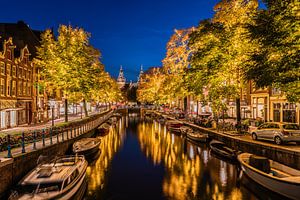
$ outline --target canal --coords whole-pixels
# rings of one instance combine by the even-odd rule
[[[100,199],[107,199],[111,200],[120,199],[147,199],[152,200],[167,199],[184,200],[188,199],[215,200],[227,200],[282,199],[282,198],[256,184],[248,178],[240,173],[236,164],[230,163],[216,157],[210,152],[207,144],[196,144],[179,135],[173,134],[167,131],[165,126],[151,120],[144,121],[137,116],[127,116],[120,119],[115,127],[110,130],[109,134],[102,137],[100,156],[90,164],[87,170],[88,180],[88,187],[85,199],[89,200]]]

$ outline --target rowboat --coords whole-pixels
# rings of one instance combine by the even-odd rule
[[[103,124],[97,128],[97,133],[102,136],[107,135],[108,134],[111,127],[112,126],[107,123],[105,123]]]
[[[76,154],[83,155],[89,158],[93,157],[99,150],[99,148],[101,140],[100,138],[84,138],[77,141],[73,144],[73,152]]]
[[[243,153],[238,156],[238,161],[240,162],[242,170],[245,174],[256,182],[268,189],[280,194],[291,199],[300,200],[300,171],[269,159],[262,157],[256,156],[252,154],[247,153]]]
[[[232,149],[227,146],[222,142],[215,140],[214,140],[209,143],[211,144],[209,144],[212,151],[214,153],[223,157],[232,161],[236,161],[237,160],[237,156],[236,151]]]
[[[197,142],[207,142],[208,138],[208,134],[204,134],[197,132],[189,131],[188,130],[187,135],[188,138]]]
[[[180,127],[184,126],[183,125],[183,123],[179,121],[172,120],[168,120],[166,123],[166,126],[169,131],[177,133],[181,133]]]
[[[52,199],[81,199],[84,195],[86,188],[87,184],[86,177],[87,162],[83,156],[74,156],[70,157],[62,157],[41,165],[39,165],[25,176],[19,183],[16,189],[9,198],[9,200],[19,199],[17,200],[28,200],[35,199],[33,200]]]
[[[185,135],[189,132],[193,132],[193,129],[187,126],[181,126],[180,128],[181,134]]]

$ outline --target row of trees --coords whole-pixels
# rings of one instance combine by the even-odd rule
[[[37,48],[37,53],[38,55],[35,62],[40,71],[42,79],[39,84],[49,93],[59,90],[59,91],[63,91],[65,103],[65,121],[68,121],[68,116],[67,112],[68,108],[68,101],[75,103],[82,101],[84,110],[86,116],[88,115],[86,103],[88,101],[101,102],[115,102],[121,99],[121,93],[115,80],[111,78],[109,74],[105,71],[100,59],[101,53],[89,43],[90,34],[79,28],[74,28],[70,26],[61,25],[58,30],[58,35],[56,39],[50,30],[46,30],[41,36],[41,46]]]
[[[155,76],[160,76],[161,87],[154,92],[149,93],[150,84],[157,84],[157,81],[150,81],[151,73],[145,77],[145,83],[141,84],[138,91],[138,99],[143,102],[147,101],[153,103],[167,103],[188,94],[192,94],[203,102],[211,102],[214,113],[224,109],[229,100],[235,99],[237,107],[237,120],[240,124],[240,99],[246,84],[251,81],[258,87],[276,87],[285,93],[290,102],[300,102],[300,67],[299,63],[300,37],[300,18],[299,14],[300,2],[291,0],[264,0],[267,9],[258,9],[258,0],[222,0],[214,7],[215,13],[212,19],[204,20],[200,22],[198,27],[181,30],[176,30],[167,45],[167,53],[163,62],[163,66]],[[157,94],[157,100],[150,97]],[[203,95],[205,90],[209,91],[207,95]]]

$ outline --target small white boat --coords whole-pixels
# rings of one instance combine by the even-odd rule
[[[99,150],[99,148],[101,140],[100,138],[84,138],[77,141],[73,144],[73,151],[75,154],[84,155],[87,157],[91,157],[96,154]]]
[[[60,199],[81,199],[84,195],[86,189],[87,183],[85,178],[86,176],[86,171],[88,163],[83,156],[73,156],[71,157],[62,157],[45,164],[39,165],[33,170],[26,175],[18,184],[19,189],[12,194],[9,199],[28,200]]]
[[[261,185],[268,189],[287,197],[291,199],[300,200],[300,170],[295,169],[279,163],[272,160],[269,160],[263,157],[258,157],[257,161],[261,160],[268,161],[264,165],[263,169],[259,169],[251,165],[253,165],[251,160],[255,159],[255,155],[247,153],[243,153],[238,156],[238,161],[240,162],[242,170],[246,175]]]
[[[204,134],[197,132],[189,131],[188,130],[187,135],[188,138],[197,142],[207,142],[208,138],[208,134]]]

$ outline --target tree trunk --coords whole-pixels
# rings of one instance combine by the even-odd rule
[[[237,125],[236,123],[237,130],[240,134],[241,131],[241,114],[240,110],[241,110],[240,102],[240,98],[236,98],[236,115]]]
[[[85,99],[83,99],[83,105],[85,116],[86,117],[88,117],[87,104]]]
[[[65,122],[68,122],[68,100],[66,97],[65,100],[64,105],[65,109],[64,107],[65,117]]]

